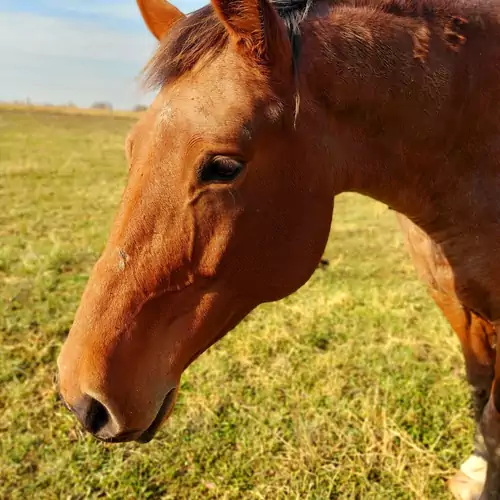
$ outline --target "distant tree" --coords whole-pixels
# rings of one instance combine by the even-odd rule
[[[134,112],[142,112],[147,110],[148,109],[147,106],[143,105],[136,105],[133,109]]]
[[[98,109],[112,111],[113,109],[113,107],[111,103],[107,102],[96,102],[91,105],[92,109]]]

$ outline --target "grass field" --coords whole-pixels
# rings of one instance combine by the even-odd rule
[[[56,397],[54,382],[57,353],[68,331],[89,271],[104,245],[109,226],[127,176],[122,143],[134,119],[114,116],[90,116],[2,109],[0,119],[0,499],[154,498],[177,499],[410,499],[447,499],[446,480],[471,450],[473,429],[462,360],[457,340],[415,276],[392,213],[382,205],[356,195],[344,195],[338,198],[331,238],[325,254],[331,265],[316,272],[304,289],[285,300],[258,308],[245,322],[205,354],[184,375],[180,398],[173,416],[151,444],[103,445],[84,434]]]

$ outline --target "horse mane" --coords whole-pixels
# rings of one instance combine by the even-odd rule
[[[227,46],[229,39],[227,31],[209,3],[178,21],[163,40],[143,72],[146,86],[151,89],[158,88],[193,70],[198,63],[206,64]],[[300,51],[300,25],[317,3],[324,3],[332,7],[339,6],[369,8],[396,16],[417,17],[428,21],[447,14],[460,15],[463,11],[471,12],[481,4],[481,0],[269,0],[285,23],[292,46],[293,68],[296,77],[298,56]]]
[[[176,23],[167,35],[161,42],[160,46],[145,69],[145,82],[148,88],[158,88],[192,70],[198,62],[208,62],[223,49],[227,46],[229,39],[227,31],[221,22],[210,4],[208,4],[192,13]],[[284,22],[291,42],[294,67],[300,51],[300,23],[304,20],[315,0],[272,0],[272,4]]]

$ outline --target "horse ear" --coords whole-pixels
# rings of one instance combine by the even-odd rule
[[[249,53],[261,62],[268,62],[275,63],[281,60],[289,60],[291,53],[291,45],[287,35],[286,29],[283,21],[268,0],[210,0],[216,13],[237,45]]]
[[[145,23],[152,34],[159,40],[161,40],[177,21],[185,17],[183,13],[173,5],[164,0],[137,0],[137,3]]]

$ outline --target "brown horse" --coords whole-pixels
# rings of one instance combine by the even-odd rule
[[[149,440],[173,409],[182,372],[195,358],[234,327],[258,304],[288,296],[308,280],[320,259],[328,238],[335,195],[345,191],[360,192],[386,203],[399,212],[413,258],[436,301],[460,337],[476,404],[476,417],[482,438],[477,440],[476,452],[451,485],[460,498],[476,498],[484,483],[483,499],[500,498],[500,365],[495,366],[495,329],[500,320],[500,129],[500,5],[488,1],[432,0],[236,0],[218,0],[187,17],[163,0],[143,0],[138,2],[148,28],[162,43],[147,69],[147,80],[160,88],[159,96],[128,137],[129,180],[106,247],[92,273],[58,363],[62,396],[87,430],[104,441]],[[487,460],[487,470],[471,470],[481,456]]]

